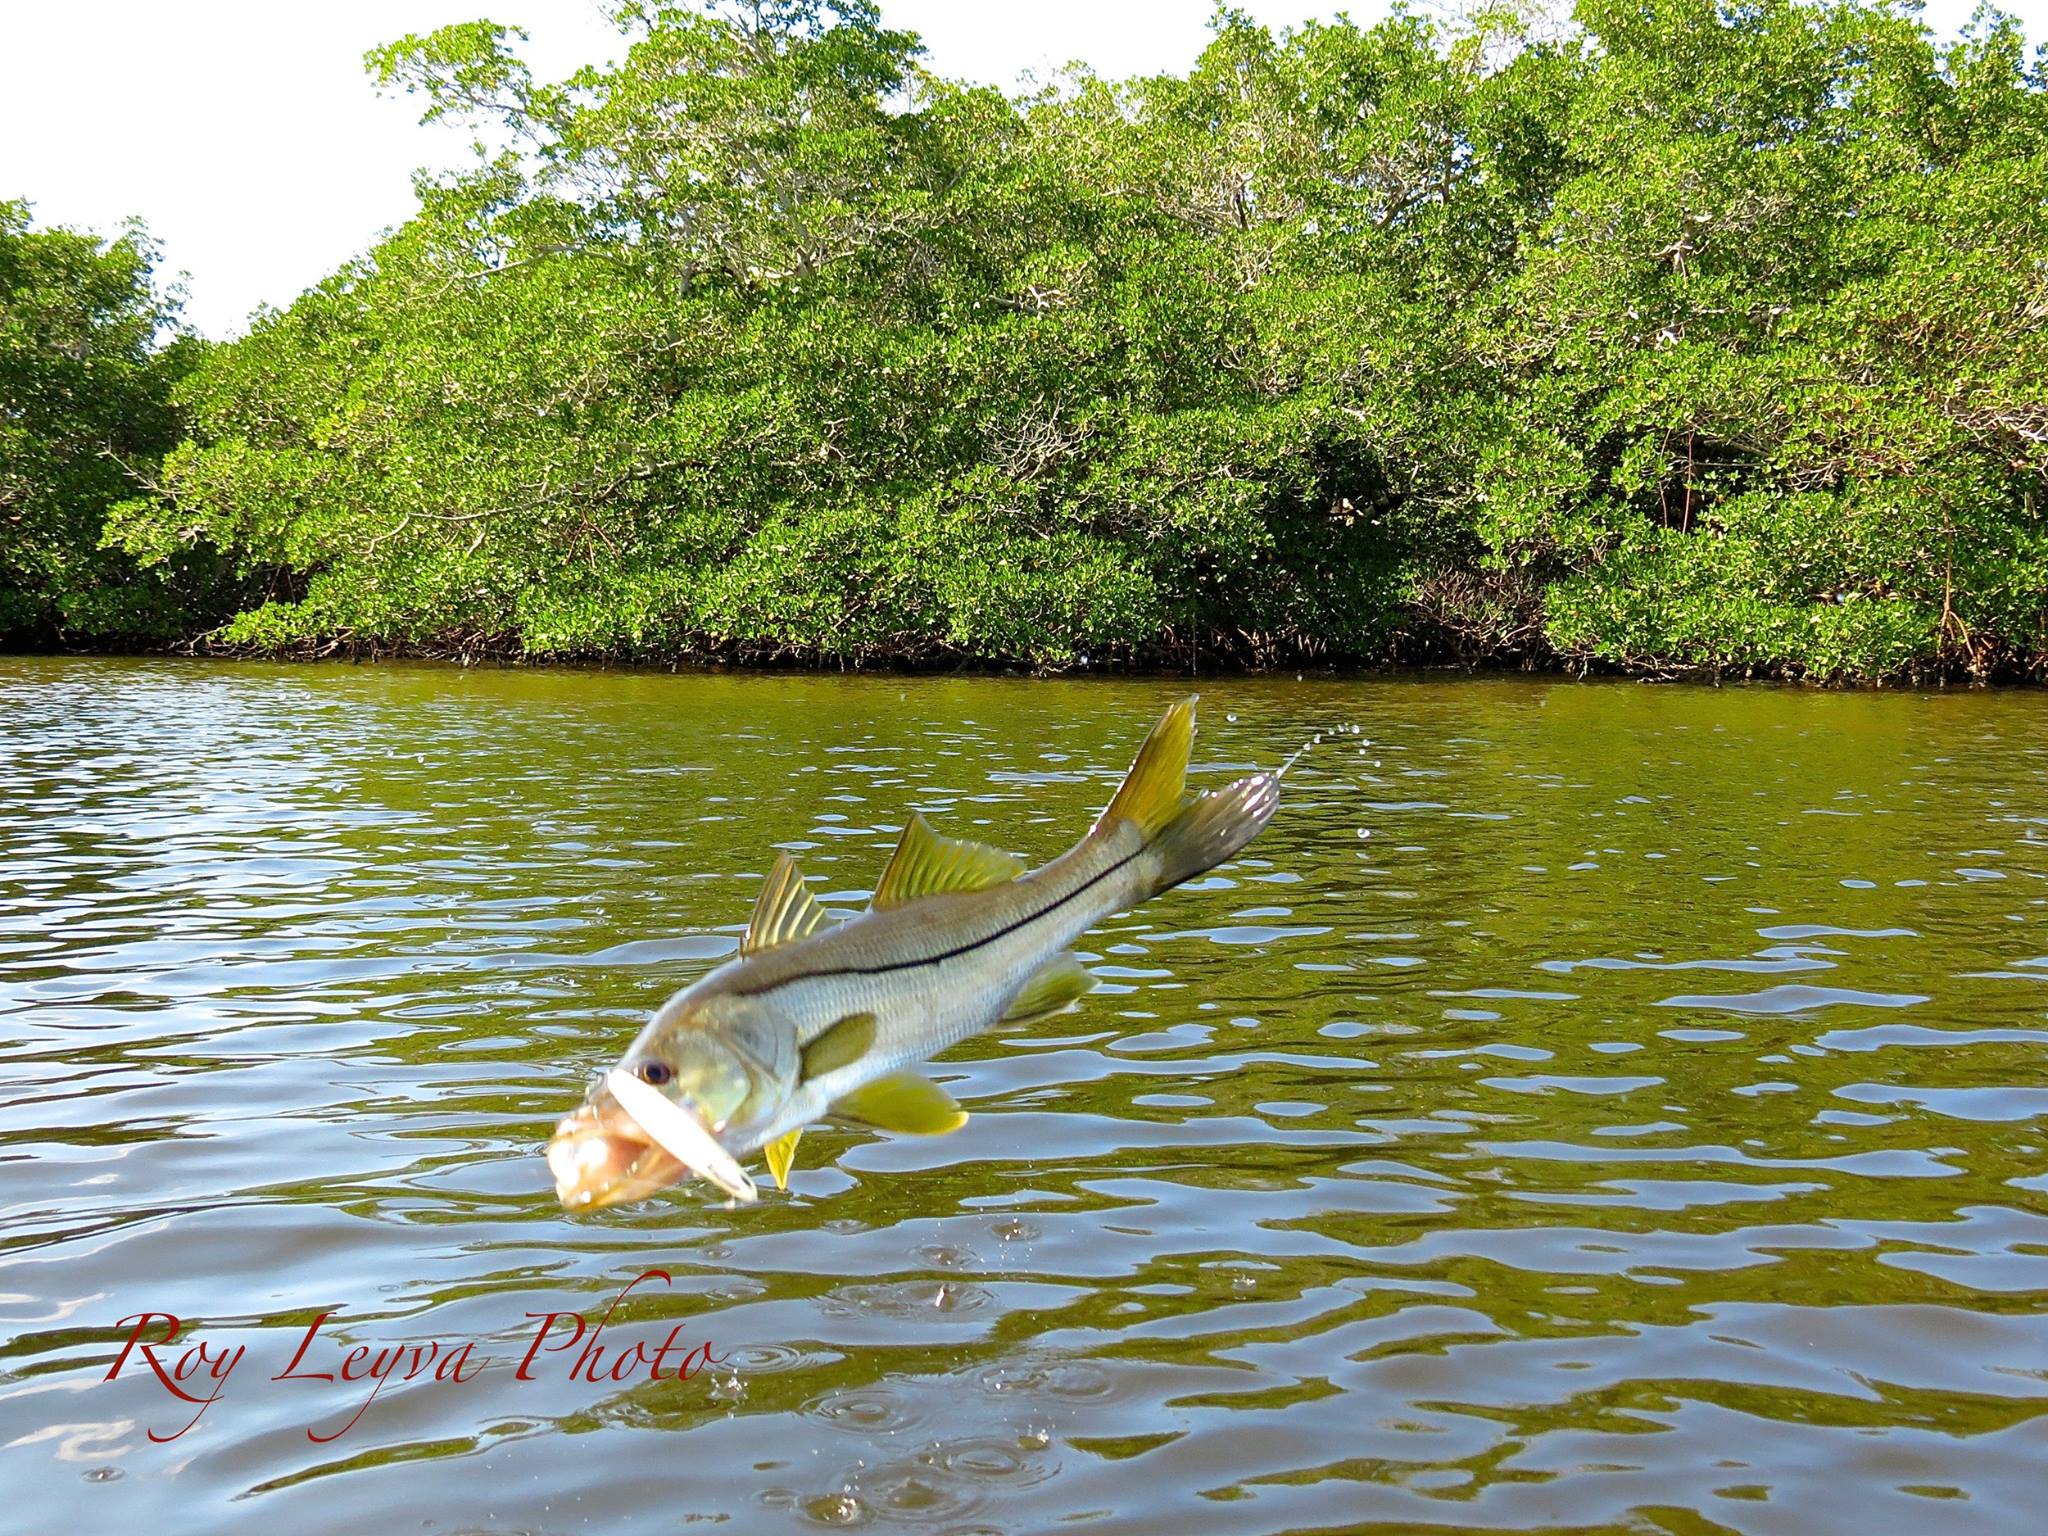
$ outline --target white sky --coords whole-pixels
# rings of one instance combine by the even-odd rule
[[[139,213],[164,248],[164,272],[189,274],[188,320],[208,336],[234,334],[257,303],[284,304],[413,211],[409,174],[417,165],[456,165],[467,155],[461,133],[417,126],[417,101],[376,96],[360,64],[366,49],[404,34],[482,15],[525,26],[532,38],[523,55],[543,78],[616,56],[619,40],[587,0],[0,0],[0,197],[28,197],[38,222],[109,231]],[[1208,38],[1209,0],[882,0],[885,22],[922,33],[932,69],[945,76],[1001,84],[1078,59],[1109,77],[1185,70]],[[1256,18],[1276,28],[1335,10],[1306,0],[1238,0]],[[2048,0],[2005,0],[2036,43],[2048,38]],[[1973,0],[1929,0],[1927,19],[1950,30],[1973,10]],[[1349,8],[1361,21],[1383,13],[1383,0],[1354,0]]]

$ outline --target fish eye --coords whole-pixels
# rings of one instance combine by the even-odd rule
[[[639,1066],[638,1075],[648,1084],[659,1087],[671,1081],[674,1075],[674,1069],[665,1061],[651,1060]]]

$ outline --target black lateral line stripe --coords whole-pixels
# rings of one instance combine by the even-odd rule
[[[880,975],[942,963],[995,942],[1044,917],[1083,895],[1107,878],[1122,869],[1145,851],[1149,843],[1124,856],[1067,894],[989,934],[933,955],[869,966],[846,966],[814,970],[756,987],[731,989],[739,995],[764,995],[785,986],[822,977]]]

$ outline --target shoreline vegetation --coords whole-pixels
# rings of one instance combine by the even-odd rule
[[[238,341],[185,335],[140,225],[114,240],[33,226],[27,202],[0,202],[0,646],[278,655],[1169,672],[1431,663],[1858,682],[2048,679],[2048,54],[1988,9],[1958,39],[1935,38],[1900,4],[1582,0],[1569,17],[1509,5],[1273,32],[1225,9],[1190,74],[1111,82],[1076,68],[1019,96],[939,79],[865,0],[620,7],[620,62],[548,84],[528,73],[517,29],[480,20],[398,40],[368,56],[373,82],[475,132],[475,164],[417,177],[418,214]]]

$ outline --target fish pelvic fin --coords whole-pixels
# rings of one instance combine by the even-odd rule
[[[1091,989],[1096,982],[1072,953],[1061,952],[1033,974],[1002,1016],[1000,1022],[1006,1024],[1030,1023],[1057,1013]]]
[[[789,1174],[793,1166],[797,1148],[803,1129],[798,1127],[767,1143],[763,1149],[765,1159],[778,1190],[787,1191]]]
[[[935,1135],[948,1133],[967,1123],[967,1115],[947,1091],[916,1071],[903,1071],[879,1078],[839,1098],[830,1108],[833,1115],[902,1134]]]
[[[933,831],[920,813],[913,812],[885,871],[880,878],[871,903],[876,910],[903,906],[921,897],[945,891],[978,890],[1010,882],[1025,871],[1023,860],[986,844],[944,837]]]
[[[741,955],[749,955],[809,936],[824,920],[824,910],[812,896],[793,858],[786,852],[778,856],[757,899],[740,946]]]
[[[1135,823],[1150,841],[1182,811],[1186,801],[1185,778],[1192,744],[1196,696],[1192,695],[1170,706],[1145,740],[1118,790],[1095,824],[1093,831],[1100,833],[1120,819]]]

